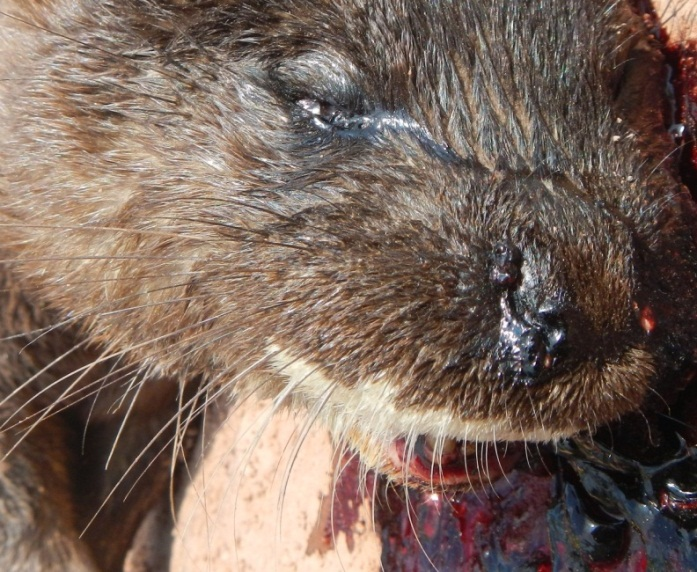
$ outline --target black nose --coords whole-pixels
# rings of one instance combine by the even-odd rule
[[[503,296],[502,301],[502,315],[499,340],[496,355],[496,359],[501,376],[513,383],[531,386],[545,380],[547,373],[556,365],[566,338],[566,330],[559,315],[547,312],[528,316],[517,316],[510,296]]]
[[[506,241],[495,244],[491,258],[490,278],[494,284],[508,288],[515,286],[519,279],[522,262],[522,254],[519,248],[508,241]]]

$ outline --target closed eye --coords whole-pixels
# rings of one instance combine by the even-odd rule
[[[316,128],[342,136],[356,138],[374,138],[387,131],[406,134],[418,140],[426,151],[442,160],[450,162],[461,162],[460,158],[448,147],[435,141],[429,132],[417,122],[402,112],[390,112],[378,109],[366,114],[352,112],[340,106],[322,100],[310,98],[301,98],[296,103],[305,117],[310,119]]]
[[[314,127],[331,135],[353,139],[374,140],[389,131],[399,134],[405,134],[417,140],[426,152],[442,161],[453,163],[463,163],[462,159],[448,146],[436,141],[430,132],[407,114],[401,111],[389,111],[382,109],[374,109],[366,113],[360,113],[322,99],[309,97],[301,97],[295,103],[305,121],[309,120]]]
[[[358,132],[375,128],[375,120],[374,116],[353,113],[329,102],[307,98],[298,101],[297,104],[303,111],[313,122],[316,127],[327,130],[333,130],[354,132]]]

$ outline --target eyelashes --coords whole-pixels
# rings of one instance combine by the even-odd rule
[[[385,114],[361,87],[361,73],[350,61],[338,54],[318,51],[312,51],[289,59],[278,62],[267,70],[270,89],[284,102],[290,105],[292,118],[299,126],[308,124],[315,129],[322,131],[325,135],[358,136],[374,135],[378,116]]]
[[[296,105],[300,109],[303,116],[310,120],[315,127],[327,131],[334,131],[345,134],[361,135],[374,134],[376,126],[376,118],[370,115],[355,113],[339,106],[320,99],[304,98],[297,101]]]
[[[414,119],[410,114],[405,101],[382,101],[381,96],[374,93],[357,64],[336,53],[311,51],[292,58],[279,61],[265,68],[260,76],[263,80],[263,86],[276,96],[278,101],[289,115],[290,135],[297,138],[298,144],[305,148],[316,145],[323,146],[342,143],[357,144],[368,152],[373,145],[401,145],[404,150],[415,143],[434,160],[449,164],[468,165],[446,142],[435,137],[428,126]]]
[[[298,110],[299,119],[310,122],[314,127],[327,135],[355,139],[375,140],[388,132],[405,135],[417,141],[428,154],[442,161],[452,163],[463,163],[462,159],[455,154],[448,146],[436,141],[429,131],[423,126],[403,112],[397,111],[393,112],[377,109],[367,113],[353,111],[348,107],[343,107],[325,100],[308,97],[304,97],[297,100],[295,104]]]
[[[303,145],[327,144],[334,140],[340,141],[363,142],[369,145],[382,143],[393,138],[417,143],[428,155],[441,162],[463,164],[463,160],[445,143],[436,139],[427,127],[416,120],[397,102],[382,105],[362,89],[355,77],[362,76],[354,66],[345,62],[341,65],[327,56],[313,54],[306,57],[283,62],[268,72],[268,89],[290,108],[290,119],[296,129],[296,134],[303,138]],[[342,73],[341,69],[351,69],[352,73]]]

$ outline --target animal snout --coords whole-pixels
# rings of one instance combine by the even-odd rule
[[[566,328],[560,316],[552,312],[539,312],[532,315],[519,315],[515,310],[511,296],[504,296],[501,303],[502,315],[496,359],[499,365],[500,376],[513,383],[531,386],[542,381],[547,377],[545,373],[551,371],[559,360],[566,337]]]

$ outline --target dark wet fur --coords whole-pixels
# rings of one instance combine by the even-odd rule
[[[691,230],[694,214],[690,197],[673,178],[675,143],[668,134],[670,104],[664,99],[665,63],[641,19],[623,2],[359,2],[184,0],[3,1],[0,19],[0,135],[0,228],[3,288],[1,403],[3,466],[0,482],[7,517],[0,561],[6,570],[28,558],[25,570],[91,569],[117,570],[142,515],[167,496],[170,463],[181,448],[181,434],[210,393],[277,395],[286,381],[269,363],[268,343],[288,347],[339,385],[359,391],[367,378],[386,376],[397,385],[394,407],[407,411],[436,410],[485,423],[492,418],[525,435],[541,428],[558,435],[595,427],[643,406],[648,395],[663,394],[662,381],[691,361],[696,333],[691,314],[697,263]],[[78,537],[129,467],[128,477],[79,541]],[[648,307],[657,317],[650,336],[640,325]],[[138,479],[126,505],[119,503]]]

